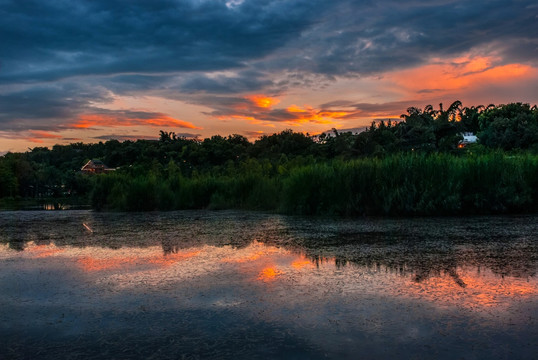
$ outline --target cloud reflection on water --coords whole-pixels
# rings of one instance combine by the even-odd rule
[[[186,211],[182,212],[126,214],[67,211],[61,212],[0,212],[0,304],[0,334],[12,347],[0,349],[0,357],[12,358],[14,353],[30,358],[36,349],[44,349],[50,359],[62,358],[66,354],[91,352],[96,358],[125,356],[125,350],[146,351],[147,357],[163,349],[173,359],[180,353],[205,358],[218,354],[250,359],[262,349],[272,358],[292,357],[291,348],[301,358],[356,358],[356,354],[369,354],[372,358],[391,359],[407,353],[406,358],[490,358],[533,358],[536,332],[538,250],[536,217],[497,217],[426,219],[326,219],[289,217],[263,213]],[[83,223],[94,231],[88,232]]]
[[[203,246],[177,250],[172,253],[164,253],[162,247],[130,248],[111,249],[91,246],[80,248],[71,246],[39,245],[32,242],[28,243],[24,252],[17,252],[5,246],[1,246],[0,255],[2,259],[27,258],[35,262],[34,267],[50,258],[60,258],[64,265],[94,276],[95,284],[106,284],[122,291],[144,287],[148,288],[170,286],[188,279],[204,282],[210,277],[213,281],[225,283],[233,278],[235,283],[247,287],[252,283],[268,284],[274,283],[291,292],[294,284],[301,285],[301,292],[306,286],[312,289],[338,290],[339,296],[345,297],[355,293],[418,299],[442,306],[456,306],[478,311],[494,307],[505,308],[517,301],[538,296],[538,280],[534,277],[521,278],[495,274],[491,269],[465,265],[444,270],[417,281],[418,274],[414,270],[406,271],[381,265],[370,266],[351,263],[344,266],[334,257],[308,257],[306,253],[253,241],[247,246],[239,249],[231,246]],[[317,292],[313,290],[301,296],[308,298]]]

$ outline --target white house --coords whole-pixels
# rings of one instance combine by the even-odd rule
[[[462,148],[470,144],[476,143],[477,141],[477,137],[474,133],[468,132],[464,132],[466,133],[462,133],[463,139],[459,144],[458,147]]]

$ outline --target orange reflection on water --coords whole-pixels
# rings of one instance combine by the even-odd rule
[[[65,251],[65,249],[61,249],[57,247],[53,244],[47,245],[35,245],[34,243],[30,243],[25,249],[25,251],[29,252],[30,256],[34,258],[44,258],[53,256],[61,253]]]
[[[472,309],[480,309],[510,305],[515,298],[538,296],[538,286],[535,279],[529,280],[520,278],[510,277],[501,277],[488,270],[479,272],[474,269],[464,269],[458,268],[457,271],[460,275],[455,277],[453,272],[448,272],[435,276],[430,277],[418,283],[411,283],[408,290],[412,296],[416,296],[427,299],[436,303],[446,303],[452,305],[456,305]]]
[[[153,258],[148,259],[149,263],[155,264],[163,266],[169,266],[174,264],[182,260],[196,256],[200,254],[201,250],[196,251],[184,252],[179,252],[171,254],[164,256],[157,256]]]
[[[137,263],[140,263],[140,259],[137,257],[113,257],[109,258],[101,259],[90,257],[83,257],[77,260],[78,263],[84,271],[90,272],[107,270],[118,269],[124,267],[128,265],[133,265]]]
[[[190,251],[173,253],[173,254],[164,255],[160,252],[151,255],[123,256],[99,258],[95,256],[85,256],[78,259],[77,262],[84,271],[91,272],[118,269],[141,265],[148,265],[160,267],[167,267],[185,259],[196,256],[201,253],[201,249],[197,251]]]
[[[307,267],[314,267],[314,266],[311,261],[305,258],[306,257],[302,257],[292,262],[291,265],[294,269],[301,269]]]
[[[247,247],[231,252],[227,252],[228,256],[219,261],[222,263],[234,266],[235,272],[245,274],[248,279],[258,281],[272,281],[285,274],[291,274],[291,271],[297,271],[303,269],[315,268],[313,264],[304,254],[298,254],[286,249],[264,244],[255,240],[254,242]]]
[[[528,282],[523,279],[506,278],[494,277],[475,275],[467,274],[462,276],[462,280],[466,283],[477,304],[487,307],[495,306],[501,303],[505,298],[538,296],[538,287],[536,283]]]
[[[85,272],[113,271],[103,274],[99,273],[97,277],[124,287],[150,283],[159,284],[184,278],[189,279],[196,276],[206,276],[210,279],[217,279],[221,276],[237,276],[240,281],[270,283],[269,287],[282,285],[297,289],[297,285],[319,288],[325,284],[343,290],[342,294],[364,293],[412,298],[432,303],[437,306],[462,307],[476,312],[492,313],[508,308],[522,299],[538,298],[538,279],[534,276],[520,277],[507,275],[503,277],[486,267],[481,268],[470,266],[424,267],[405,265],[402,270],[393,266],[378,265],[374,267],[330,257],[314,257],[310,260],[304,253],[255,241],[244,247],[238,249],[231,246],[192,248],[166,254],[161,247],[107,249],[95,247],[76,248],[72,247],[58,248],[55,244],[45,245],[28,244],[23,252],[15,252],[6,246],[0,247],[0,256],[42,258],[58,255],[69,259]]]
[[[267,246],[255,240],[250,246],[240,251],[234,251],[232,254],[236,256],[230,256],[223,259],[220,261],[227,263],[243,263],[255,261],[261,258],[277,253],[281,251],[280,249],[272,246]]]
[[[258,280],[267,281],[271,281],[275,279],[278,276],[282,274],[282,272],[277,269],[276,268],[271,266],[272,267],[267,267],[265,268],[259,273]]]

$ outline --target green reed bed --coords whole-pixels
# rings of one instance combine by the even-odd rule
[[[538,156],[525,154],[508,156],[500,151],[487,154],[460,156],[445,154],[401,154],[380,158],[368,158],[344,161],[336,160],[293,167],[284,172],[271,173],[240,171],[234,175],[205,174],[185,177],[180,174],[162,176],[158,174],[132,175],[118,173],[96,177],[91,197],[94,208],[133,211],[201,208],[220,209],[236,208],[277,211],[285,213],[315,215],[446,215],[468,213],[500,213],[536,211],[538,202]]]
[[[538,183],[538,162],[536,156],[525,155],[515,156],[507,156],[499,152],[478,156],[458,157],[446,154],[418,155],[396,155],[381,159],[366,159],[304,167],[291,172],[289,177],[284,180],[284,193],[281,210],[289,213],[357,215],[442,215],[468,213],[498,213],[536,211]]]

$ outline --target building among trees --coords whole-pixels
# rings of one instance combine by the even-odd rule
[[[100,160],[95,159],[89,161],[81,168],[81,172],[85,174],[100,174],[106,172],[114,171],[115,169],[114,168],[110,168],[106,165]]]

